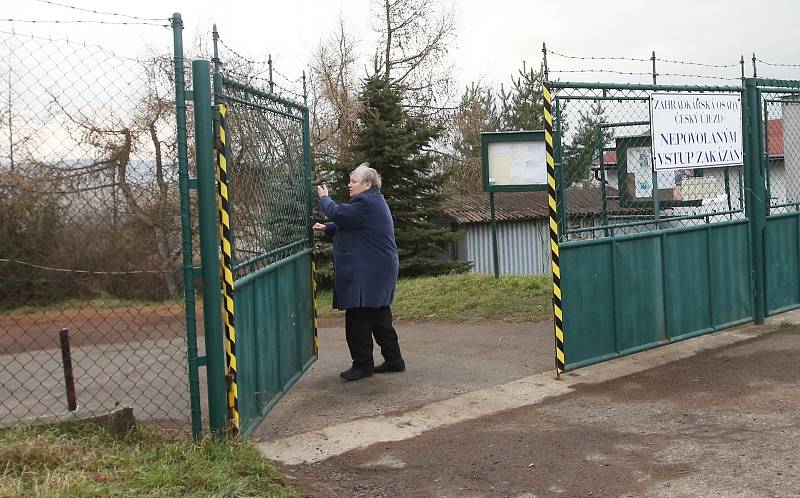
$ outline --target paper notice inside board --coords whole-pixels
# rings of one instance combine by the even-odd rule
[[[544,142],[537,141],[535,142],[520,142],[490,143],[488,147],[489,176],[491,185],[522,185],[547,184],[546,151]]]

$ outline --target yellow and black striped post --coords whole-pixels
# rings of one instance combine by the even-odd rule
[[[312,289],[313,311],[313,332],[314,336],[313,340],[314,350],[314,354],[318,357],[318,314],[317,291],[316,264],[316,258],[312,255]]]
[[[219,104],[219,127],[217,144],[218,188],[218,206],[220,233],[221,257],[220,263],[223,277],[223,299],[226,359],[228,382],[228,405],[230,430],[234,435],[238,433],[240,426],[238,407],[238,394],[236,350],[236,337],[234,323],[234,286],[231,262],[232,258],[232,237],[230,223],[229,198],[229,185],[227,161],[226,134],[226,116],[227,108],[225,104]]]
[[[557,203],[556,176],[555,169],[553,139],[553,130],[552,97],[549,86],[543,84],[546,153],[547,169],[549,214],[553,289],[553,301],[555,340],[555,355],[556,373],[557,379],[565,368],[564,340],[560,277],[558,234]]]

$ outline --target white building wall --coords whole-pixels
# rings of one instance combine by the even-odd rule
[[[550,275],[549,230],[546,219],[521,222],[497,222],[499,270],[501,274],[536,275]],[[464,238],[458,242],[457,250],[460,259],[474,262],[473,273],[494,274],[491,229],[491,223],[475,223],[462,226],[466,233]]]
[[[796,142],[800,136],[800,105],[796,101],[783,103],[781,107],[783,123],[784,157],[785,178],[784,182],[785,188],[785,201],[780,203],[787,203],[800,202],[800,147]],[[773,185],[779,183],[774,181]]]

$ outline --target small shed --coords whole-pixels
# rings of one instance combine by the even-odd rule
[[[551,271],[550,261],[548,192],[538,191],[534,192],[500,192],[495,194],[495,214],[497,225],[499,272],[503,274],[538,275],[549,275]],[[453,260],[473,262],[473,273],[494,274],[491,227],[491,215],[488,193],[470,195],[454,196],[445,203],[444,210],[454,230],[464,230],[464,237],[455,244],[449,257]],[[602,193],[599,187],[567,188],[566,196],[571,227],[587,227],[602,225]],[[608,214],[625,214],[631,210],[621,208],[615,200],[608,203]],[[607,188],[607,196],[617,195],[616,189]],[[587,232],[586,237],[591,237],[591,232]]]

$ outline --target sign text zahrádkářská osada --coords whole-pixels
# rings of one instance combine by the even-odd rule
[[[653,168],[658,170],[687,169],[741,165],[743,160],[742,143],[741,95],[737,93],[652,93],[650,99]]]

